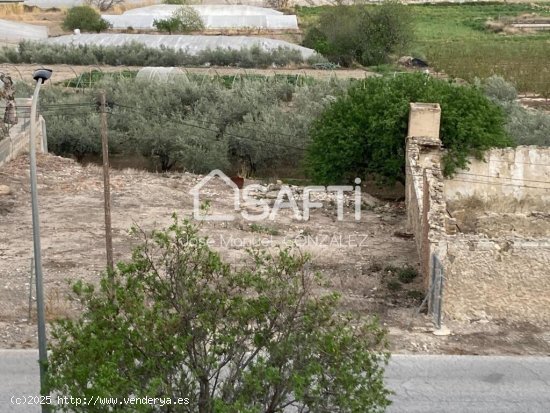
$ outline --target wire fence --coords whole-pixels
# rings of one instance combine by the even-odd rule
[[[455,173],[452,179],[459,182],[497,186],[536,189],[542,191],[550,191],[550,180],[508,177],[504,176],[474,173],[464,171]],[[41,114],[48,116],[84,117],[92,114],[99,115],[99,108],[96,103],[84,102],[77,103],[42,105]],[[191,137],[206,142],[218,141],[220,130],[215,122],[205,118],[188,120],[182,119],[168,119],[163,122],[169,124],[180,125],[213,133],[210,137],[204,135]],[[307,147],[272,141],[252,136],[246,136],[231,132],[224,131],[223,134],[234,139],[265,145],[269,147],[289,149],[301,152],[307,151]],[[124,116],[127,111],[140,114],[151,114],[152,108],[132,106],[112,102],[112,107],[107,113],[112,116]],[[489,158],[488,162],[497,162],[514,163],[539,167],[550,169],[550,163],[513,161]],[[256,129],[248,128],[244,129],[253,132],[258,132],[257,126],[261,126],[261,122],[256,124]],[[293,134],[279,134],[285,137],[292,138]],[[25,108],[24,112],[28,115],[29,108]],[[420,173],[412,176],[423,177]],[[0,111],[6,108],[0,107]]]

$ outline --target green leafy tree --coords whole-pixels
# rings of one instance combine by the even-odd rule
[[[348,66],[355,62],[365,65],[376,65],[388,62],[390,55],[404,51],[413,38],[412,21],[410,10],[407,6],[395,1],[386,1],[381,6],[363,5],[339,6],[329,8],[321,14],[318,22],[307,31],[304,41],[304,45],[313,48],[333,62]]]
[[[407,134],[409,106],[410,102],[422,102],[439,103],[441,107],[441,119],[440,136],[446,152],[443,158],[444,174],[451,175],[456,168],[467,167],[467,158],[470,154],[482,159],[483,152],[492,147],[502,147],[514,145],[504,129],[505,118],[501,108],[489,100],[478,88],[458,85],[449,81],[441,80],[422,74],[405,74],[397,76],[369,78],[349,90],[348,94],[340,98],[326,110],[313,124],[310,130],[312,142],[308,150],[307,161],[309,171],[313,179],[321,183],[347,182],[358,176],[363,177],[369,174],[395,181],[405,182],[405,139]]]
[[[109,28],[110,27],[108,22],[101,18],[101,15],[94,9],[88,6],[77,6],[69,9],[62,24],[62,28],[65,30],[70,30],[79,29],[83,31],[94,32],[98,33]]]
[[[265,413],[282,412],[286,407],[304,412],[381,412],[389,403],[383,381],[384,365],[387,361],[385,334],[375,319],[353,324],[351,318],[336,311],[338,295],[317,296],[312,293],[322,280],[307,270],[308,257],[284,249],[274,256],[261,251],[250,252],[250,261],[238,269],[230,268],[187,221],[181,225],[174,216],[174,224],[167,229],[147,235],[137,229],[144,242],[134,250],[131,262],[118,264],[117,269],[102,277],[99,288],[78,282],[74,286],[74,294],[83,311],[77,318],[58,321],[54,326],[49,371],[49,390],[62,395],[78,394],[88,398],[117,396],[189,398],[189,405],[161,406],[133,405],[131,411]],[[59,406],[60,410],[80,412],[104,412],[105,406]]]
[[[180,22],[178,18],[174,17],[170,17],[165,19],[154,20],[153,24],[155,28],[159,31],[163,32],[167,32],[170,34],[174,33],[179,31],[180,27]]]
[[[168,31],[169,33],[178,32],[188,33],[189,32],[204,30],[204,23],[199,13],[194,8],[187,6],[183,6],[174,12],[172,16],[166,19],[159,20],[155,20],[153,24],[160,31]]]

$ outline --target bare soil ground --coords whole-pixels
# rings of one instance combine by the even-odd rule
[[[61,27],[62,22],[64,18],[65,11],[53,8],[46,10],[35,7],[31,8],[25,7],[21,5],[16,6],[0,8],[0,18],[8,20],[16,21],[48,27],[49,36],[58,36],[65,33]]]
[[[403,353],[416,352],[466,354],[550,354],[550,334],[532,325],[509,325],[504,320],[481,319],[471,323],[445,322],[453,334],[446,336],[434,336],[430,318],[415,312],[422,299],[422,280],[418,277],[408,284],[398,282],[394,267],[417,266],[417,257],[414,242],[406,233],[404,207],[402,203],[385,204],[363,193],[364,208],[360,223],[353,220],[353,209],[346,207],[343,222],[337,221],[333,198],[324,199],[324,208],[313,210],[310,220],[306,222],[293,219],[290,210],[281,211],[276,220],[254,227],[240,218],[230,222],[205,222],[200,231],[210,238],[226,260],[235,265],[242,263],[246,247],[262,243],[269,248],[277,244],[294,243],[311,254],[313,267],[322,272],[331,283],[331,288],[342,293],[342,308],[363,316],[377,314],[388,329],[392,350]],[[94,165],[83,167],[71,160],[50,155],[40,155],[38,159],[39,198],[47,316],[49,320],[74,315],[75,310],[67,300],[68,282],[80,279],[96,283],[105,264],[103,225],[103,198],[101,169]],[[10,187],[9,195],[0,195],[0,348],[27,348],[36,346],[36,328],[34,317],[28,318],[29,274],[32,245],[28,163],[28,156],[22,156],[0,168],[0,184]],[[115,260],[127,260],[134,242],[127,230],[136,222],[146,231],[167,225],[173,212],[190,217],[193,200],[188,192],[203,177],[187,173],[158,174],[128,169],[111,171],[112,197]],[[231,189],[219,181],[207,185],[201,195],[212,202],[212,212],[230,212],[232,207]],[[293,187],[298,194],[301,188]]]

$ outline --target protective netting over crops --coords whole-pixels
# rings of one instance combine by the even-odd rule
[[[304,59],[308,59],[315,54],[314,50],[284,41],[260,37],[242,36],[217,36],[195,35],[160,35],[138,34],[121,34],[101,33],[97,34],[68,35],[46,39],[45,42],[52,44],[75,45],[120,46],[136,42],[145,45],[146,47],[157,48],[165,47],[185,51],[191,55],[196,55],[202,51],[210,49],[214,50],[218,48],[239,50],[247,48],[258,47],[264,51],[269,51],[281,48],[286,48],[299,51]]]
[[[188,80],[186,73],[182,69],[175,67],[143,67],[137,74],[136,79],[150,81],[168,81],[173,80],[184,81]]]
[[[266,8],[242,5],[191,5],[201,17],[206,28],[211,29],[234,28],[292,29],[298,29],[297,19],[295,15],[285,15],[281,12],[272,9]],[[102,17],[110,23],[113,28],[124,29],[131,27],[137,29],[154,29],[154,21],[169,18],[182,6],[178,5],[154,5],[130,10],[120,15],[103,15]]]
[[[12,21],[0,20],[0,42],[18,42],[22,40],[38,40],[48,38],[48,31],[47,27],[27,24]]]

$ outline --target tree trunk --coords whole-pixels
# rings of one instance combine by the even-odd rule
[[[199,402],[198,400],[199,408],[199,413],[211,413],[210,392],[210,388],[208,378],[199,378],[200,384]]]

